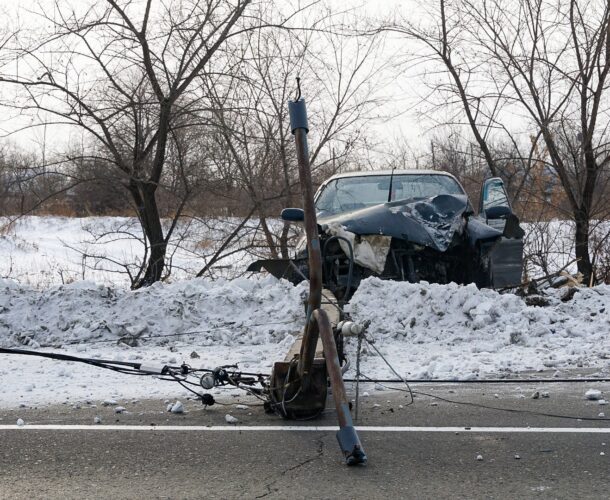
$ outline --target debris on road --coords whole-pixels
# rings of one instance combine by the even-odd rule
[[[585,398],[589,400],[600,400],[603,393],[599,390],[593,389],[589,389],[585,394]]]
[[[176,414],[180,414],[184,413],[184,408],[183,404],[179,401],[176,401],[176,402],[172,404],[170,403],[167,408],[167,411]]]
[[[226,414],[225,417],[225,421],[229,424],[235,424],[239,422],[239,420],[231,415],[230,414]]]

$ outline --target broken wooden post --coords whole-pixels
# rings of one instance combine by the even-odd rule
[[[328,312],[322,308],[322,257],[315,210],[307,141],[308,126],[305,102],[300,96],[300,85],[297,100],[289,101],[291,131],[295,136],[300,180],[303,198],[303,207],[309,265],[309,291],[304,332],[299,344],[293,346],[286,361],[275,363],[271,379],[271,402],[274,410],[287,418],[314,418],[324,411],[327,393],[327,379],[329,378],[337,411],[340,429],[336,435],[348,465],[366,464],[367,458],[353,425],[342,376],[333,330]],[[320,356],[319,343],[320,338],[322,342],[322,356]],[[333,311],[333,319],[338,322],[339,316]],[[332,300],[329,300],[325,307],[333,307]]]

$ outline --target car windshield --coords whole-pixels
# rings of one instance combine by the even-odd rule
[[[335,179],[327,184],[317,198],[316,203],[316,208],[320,216],[328,216],[369,207],[387,202],[390,189],[390,181],[391,175],[372,175],[356,177],[347,177]],[[419,198],[427,198],[441,194],[465,194],[460,185],[450,176],[439,174],[396,174],[392,181],[390,201]]]

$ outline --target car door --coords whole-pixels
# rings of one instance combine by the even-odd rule
[[[513,212],[502,178],[494,177],[484,181],[481,190],[478,217],[488,225],[504,233],[501,240],[495,245],[490,254],[490,264],[491,283],[493,288],[502,288],[520,285],[522,279],[523,265],[523,238],[524,232],[519,223],[519,219]]]

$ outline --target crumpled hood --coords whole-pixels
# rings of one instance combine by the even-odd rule
[[[347,231],[360,235],[383,235],[402,239],[443,252],[451,245],[455,233],[461,234],[466,223],[464,216],[468,206],[468,201],[466,195],[450,195],[444,194],[425,199],[419,199],[401,200],[387,203],[368,208],[328,217],[319,217],[317,222],[321,225],[339,224]]]

